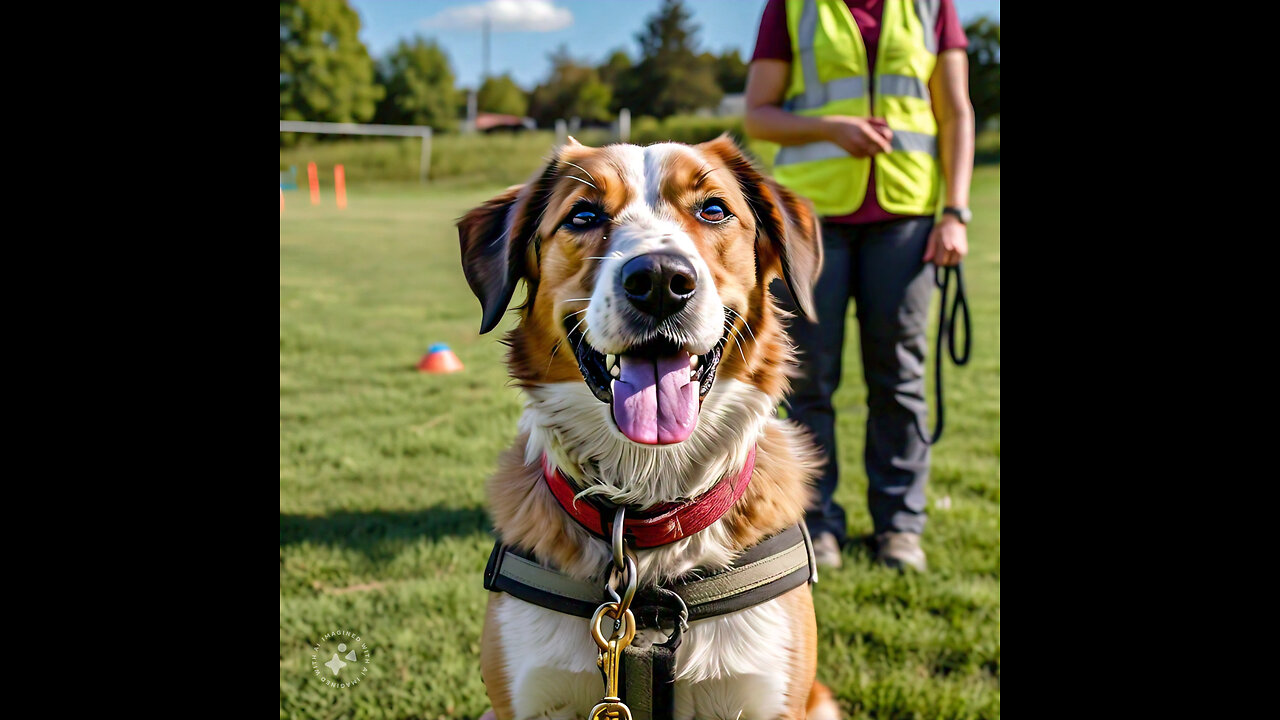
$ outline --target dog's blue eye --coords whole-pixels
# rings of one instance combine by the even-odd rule
[[[719,222],[724,220],[728,213],[718,201],[707,202],[698,214],[700,218],[709,222]]]
[[[592,227],[596,225],[600,222],[601,218],[600,214],[593,211],[585,210],[573,214],[565,226],[572,229],[583,229]]]

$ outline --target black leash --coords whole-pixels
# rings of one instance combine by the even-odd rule
[[[957,367],[969,363],[971,347],[971,322],[961,265],[947,267],[935,266],[935,285],[941,289],[941,299],[935,349],[934,368],[937,421],[933,433],[927,436],[918,419],[916,429],[921,439],[928,445],[936,444],[942,435],[944,427],[944,403],[942,366],[944,338],[947,345],[951,360]],[[962,355],[957,352],[956,337],[956,323],[958,315],[963,318],[964,351]],[[952,274],[955,278],[955,291],[950,312],[947,307],[947,296]]]

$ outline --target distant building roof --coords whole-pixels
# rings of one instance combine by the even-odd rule
[[[477,114],[475,122],[476,130],[483,131],[496,127],[523,126],[527,127],[529,124],[526,119],[518,116],[505,114],[487,113],[482,112]]]

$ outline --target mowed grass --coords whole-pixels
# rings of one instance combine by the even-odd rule
[[[326,187],[323,206],[310,207],[305,192],[290,192],[280,224],[280,718],[477,718],[488,706],[478,666],[486,593],[480,581],[491,543],[483,488],[498,453],[512,442],[521,405],[520,394],[507,384],[498,337],[514,321],[510,314],[496,333],[478,337],[479,308],[461,273],[454,220],[501,188],[453,191],[446,187],[390,186],[350,191],[348,210],[338,212]],[[930,519],[924,541],[932,569],[925,575],[903,575],[875,566],[862,546],[848,549],[843,569],[823,572],[814,590],[820,640],[819,674],[852,718],[991,718],[1000,716],[999,167],[977,168],[966,275],[974,326],[973,359],[965,368],[946,367],[947,432],[934,454],[930,492]],[[862,466],[865,396],[856,346],[846,349],[845,384],[837,394],[842,476],[839,498],[849,511],[853,536],[871,532]],[[360,633],[371,649],[370,677],[355,687],[334,689],[312,675],[310,649],[323,634],[337,629]],[[431,343],[447,342],[466,365],[465,372],[442,376],[417,373],[413,366]]]

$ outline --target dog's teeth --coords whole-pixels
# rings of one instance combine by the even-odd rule
[[[689,363],[691,369],[697,369],[699,362],[699,356],[693,355],[690,360],[690,365]]]
[[[612,354],[606,354],[606,367],[612,368],[616,367],[617,363],[617,356]]]
[[[612,377],[616,379],[620,379],[620,367],[616,365],[610,367],[609,371]]]

